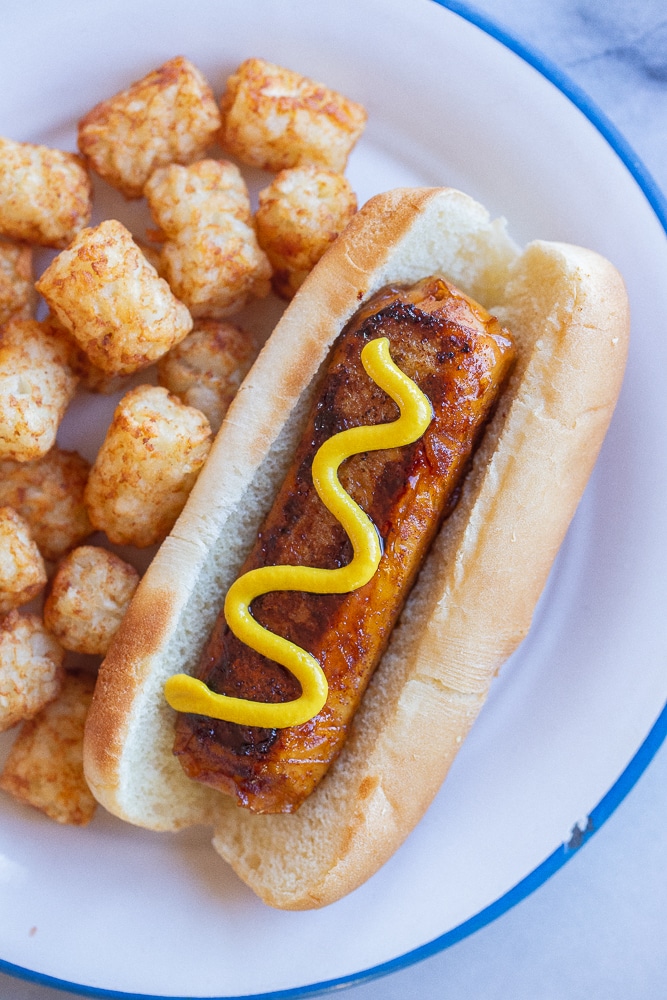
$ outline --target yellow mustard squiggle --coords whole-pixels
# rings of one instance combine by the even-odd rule
[[[250,605],[255,598],[273,591],[299,591],[318,594],[347,593],[366,585],[375,574],[382,554],[381,542],[375,525],[343,488],[338,478],[338,470],[343,461],[357,453],[400,447],[414,442],[425,432],[433,417],[430,401],[392,361],[387,338],[378,338],[364,346],[361,357],[366,373],[399,405],[400,415],[394,422],[346,429],[324,442],[315,455],[312,467],[313,482],[320,499],[346,530],[352,544],[353,558],[346,566],[334,569],[284,565],[262,567],[249,571],[234,582],[227,593],[224,608],[227,623],[237,638],[258,652],[287,668],[300,682],[303,693],[295,700],[279,703],[265,703],[214,693],[201,681],[184,674],[173,675],[165,684],[165,700],[177,711],[204,715],[244,725],[268,728],[281,728],[303,724],[318,714],[326,702],[328,691],[327,680],[317,660],[305,650],[264,628],[251,616]]]

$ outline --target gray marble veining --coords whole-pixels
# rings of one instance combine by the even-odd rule
[[[667,0],[556,0],[550,3],[542,0],[481,0],[475,6],[547,56],[569,75],[607,115],[630,143],[664,192],[667,186]]]

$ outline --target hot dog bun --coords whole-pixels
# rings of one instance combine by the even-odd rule
[[[101,670],[86,732],[84,769],[93,793],[111,812],[135,824],[165,831],[201,822],[214,825],[216,849],[263,900],[273,906],[296,909],[323,906],[357,887],[391,856],[426,810],[486,697],[491,679],[528,631],[535,606],[601,446],[620,389],[627,348],[629,321],[624,284],[611,264],[593,252],[560,243],[533,242],[522,253],[481,206],[457,190],[400,189],[369,200],[316,267],[287,310],[238,393],[185,510],[145,576]],[[365,697],[342,753],[318,789],[294,815],[257,816],[239,808],[225,796],[186,778],[172,752],[174,713],[165,702],[162,688],[170,674],[195,668],[199,652],[288,463],[321,366],[335,337],[363,300],[388,283],[412,282],[438,271],[493,312],[512,330],[519,345],[519,362],[473,462],[458,505],[441,530]]]

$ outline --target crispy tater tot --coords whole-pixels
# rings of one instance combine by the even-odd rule
[[[153,218],[167,239],[162,252],[162,270],[175,295],[186,304],[194,317],[224,318],[236,312],[244,306],[249,296],[262,297],[269,293],[271,269],[267,257],[259,246],[251,221],[250,202],[245,184],[237,167],[227,161],[203,160],[190,166],[172,165],[156,171],[145,186],[145,192]]]
[[[158,381],[185,404],[196,408],[205,414],[211,426],[212,432],[216,433],[228,408],[259,349],[257,339],[251,334],[228,322],[212,320],[197,320],[193,330],[183,341],[164,356],[158,364]]]
[[[10,458],[19,461],[28,461],[41,457],[53,446],[59,424],[75,391],[78,379],[69,365],[70,349],[61,332],[46,322],[41,323],[35,320],[12,320],[0,330],[0,458]]]
[[[75,451],[63,451],[56,445],[42,458],[32,462],[0,461],[0,504],[12,506],[27,522],[32,536],[45,559],[55,561],[93,532],[82,497],[90,468],[89,463]]]
[[[20,721],[31,718],[59,694],[64,675],[63,665],[64,651],[57,641],[50,635],[37,615],[20,613],[14,609],[0,620],[0,731],[4,731]]]
[[[129,383],[134,379],[134,374],[119,374],[107,372],[94,365],[69,332],[53,317],[49,321],[60,327],[67,336],[71,347],[69,365],[79,379],[79,387],[93,393],[105,395],[110,395],[129,388]]]
[[[162,387],[140,386],[129,391],[119,403],[103,444],[91,471],[85,493],[85,498],[91,523],[104,532],[113,543],[145,547],[162,540],[173,527],[210,449],[211,439],[210,426],[204,415],[194,408],[186,406]]]
[[[33,281],[33,253],[32,248],[24,244],[0,240],[0,326],[11,319],[23,319],[32,317],[35,300]]]
[[[22,802],[39,809],[52,819],[64,824],[85,825],[92,819],[96,808],[96,802],[86,783],[83,770],[83,739],[85,722],[92,697],[95,681],[94,674],[73,671],[67,673],[60,695],[40,712],[38,716],[23,725],[13,745],[0,778],[0,788]]]
[[[148,261],[155,269],[161,277],[165,277],[161,272],[162,263],[161,258],[161,246],[135,238],[135,242]]]
[[[44,606],[44,623],[65,649],[79,653],[105,655],[139,581],[139,575],[135,569],[116,555],[98,546],[81,546],[68,554],[59,564]]]
[[[130,198],[140,198],[145,183],[156,168],[172,162],[188,163],[199,158],[212,143],[220,124],[220,115],[211,89],[201,72],[184,57],[175,57],[113,97],[97,105],[79,123],[78,147],[95,171]]]
[[[278,294],[288,299],[292,297],[330,244],[346,226],[358,207],[356,197],[345,177],[328,169],[308,165],[281,171],[269,186],[259,193],[259,207],[255,218],[258,240],[273,266],[273,287]]]
[[[129,388],[130,381],[134,378],[133,374],[125,375],[106,372],[94,365],[71,334],[53,313],[49,313],[46,322],[60,331],[69,347],[69,365],[79,379],[81,388],[93,393],[109,395]]]
[[[111,395],[129,388],[133,375],[113,374],[106,372],[94,365],[90,361],[82,352],[73,368],[79,376],[81,387],[89,392],[104,395]]]
[[[263,298],[269,293],[271,270],[264,252],[258,247],[254,229],[231,216],[226,224],[191,230],[183,230],[178,237],[165,243],[162,256],[166,276],[175,293],[187,304],[193,317],[224,318],[233,315],[243,308],[250,296]]]
[[[223,120],[220,136],[221,146],[246,164],[274,171],[310,163],[325,166],[339,172],[344,171],[349,153],[363,130],[367,117],[363,106],[295,72],[256,58],[246,60],[227,81],[227,88],[220,102]]]
[[[92,208],[92,190],[89,177],[81,158],[74,154],[38,145],[23,143],[0,137],[0,235],[54,248],[63,248],[89,221]]]
[[[156,170],[147,183],[144,190],[154,221],[166,238],[174,238],[185,228],[193,228],[224,223],[230,214],[247,223],[251,222],[251,204],[246,184],[238,168],[229,161],[205,159],[186,167],[174,165]]]
[[[29,525],[13,508],[3,505],[0,509],[0,614],[4,614],[12,609],[27,603],[40,593],[47,581],[47,576],[43,558],[30,533]]]
[[[56,257],[36,285],[60,323],[69,331],[94,366],[110,374],[130,374],[154,362],[191,330],[192,319],[185,305],[174,297],[166,281],[160,277],[133,240],[128,230],[117,220],[107,220],[96,227],[83,230],[68,248]]]

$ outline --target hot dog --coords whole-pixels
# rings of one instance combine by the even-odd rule
[[[335,567],[349,563],[353,553],[344,528],[318,497],[310,472],[315,454],[323,442],[348,427],[390,422],[396,405],[367,375],[361,362],[363,345],[387,336],[395,363],[427,394],[434,415],[423,436],[408,446],[353,455],[341,471],[342,485],[374,522],[384,542],[378,569],[365,586],[347,593],[323,595],[289,591],[272,592],[256,599],[251,613],[267,628],[307,647],[321,664],[328,682],[328,697],[323,709],[303,725],[280,728],[247,727],[202,715],[180,715],[175,750],[188,776],[234,794],[239,802],[258,812],[293,812],[313,790],[341,748],[350,721],[430,543],[453,496],[475,442],[515,356],[511,339],[497,321],[440,278],[432,277],[408,289],[385,289],[371,299],[338,338],[286,479],[241,572],[265,565],[290,564]],[[297,679],[280,665],[257,653],[233,634],[222,611],[202,654],[198,675],[217,690],[258,701],[287,701],[300,693]]]
[[[354,889],[390,856],[428,806],[484,700],[492,676],[525,635],[536,602],[601,445],[620,387],[627,345],[627,303],[621,279],[610,264],[592,252],[561,244],[533,243],[522,253],[478,204],[452,189],[404,189],[370,200],[324,257],[293,301],[240,390],[187,507],[141,585],[102,669],[88,723],[85,753],[86,775],[96,797],[115,813],[139,825],[166,830],[201,821],[215,825],[215,847],[266,902],[289,909],[323,905]],[[387,285],[404,285],[439,274],[490,309],[517,340],[517,361],[460,489],[460,499],[440,530],[363,698],[344,744],[325,778],[292,816],[258,816],[236,807],[232,799],[186,776],[172,753],[174,714],[164,696],[164,684],[175,672],[193,672],[218,615],[221,599],[239,572],[290,463],[332,343],[358,307]]]

